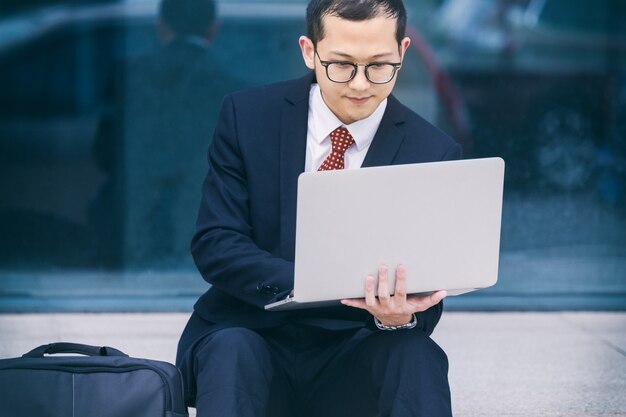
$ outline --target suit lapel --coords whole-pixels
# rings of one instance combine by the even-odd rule
[[[280,165],[281,239],[282,244],[281,248],[283,255],[286,259],[294,259],[295,253],[295,237],[297,190],[298,175],[304,171],[305,163],[310,85],[314,81],[312,73],[300,79],[294,89],[285,97],[286,104],[282,111],[280,137]]]
[[[404,112],[399,102],[393,96],[389,96],[386,110],[366,156],[362,165],[364,167],[368,167],[388,165],[392,164],[406,135],[400,126],[404,121]]]

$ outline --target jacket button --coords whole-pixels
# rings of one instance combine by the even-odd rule
[[[263,283],[258,283],[256,289],[260,292],[267,294],[272,294],[277,295],[280,291],[280,289],[276,286],[266,285]]]

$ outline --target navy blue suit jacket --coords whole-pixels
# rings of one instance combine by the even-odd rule
[[[195,303],[195,314],[204,320],[188,327],[183,337],[189,342],[212,329],[234,326],[257,328],[275,326],[288,321],[336,329],[360,327],[373,320],[366,311],[343,306],[287,312],[267,312],[262,308],[267,304],[286,297],[293,287],[296,211],[297,177],[304,172],[310,87],[315,75],[311,73],[302,78],[235,93],[225,97],[212,144],[208,154],[208,169],[197,221],[197,231],[192,242],[192,253],[201,275],[213,286]],[[438,161],[460,158],[461,147],[446,135],[390,96],[383,118],[362,166],[374,166]],[[419,328],[429,335],[441,316],[441,304],[418,315]]]

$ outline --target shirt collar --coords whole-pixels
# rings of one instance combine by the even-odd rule
[[[387,99],[383,100],[372,114],[366,118],[345,126],[328,107],[322,98],[321,91],[318,84],[312,84],[310,92],[310,108],[315,110],[313,112],[314,136],[314,140],[320,143],[329,136],[332,131],[339,127],[344,126],[346,127],[354,139],[356,148],[360,151],[367,148],[371,144],[385,111],[387,103]]]

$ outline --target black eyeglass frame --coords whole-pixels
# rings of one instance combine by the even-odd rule
[[[380,85],[388,83],[392,81],[401,67],[403,63],[383,62],[374,62],[367,64],[361,64],[348,61],[328,61],[322,60],[316,49],[314,52],[321,64],[325,69],[327,77],[331,82],[340,83],[347,83],[353,80],[357,74],[359,66],[363,66],[366,79],[371,83]],[[369,74],[369,67],[378,65],[390,65],[394,68],[393,72],[391,76],[388,81],[382,82],[377,82],[370,79]],[[353,69],[352,73],[349,79],[345,81],[335,81],[330,77],[328,71],[328,67],[332,64],[351,65]]]

